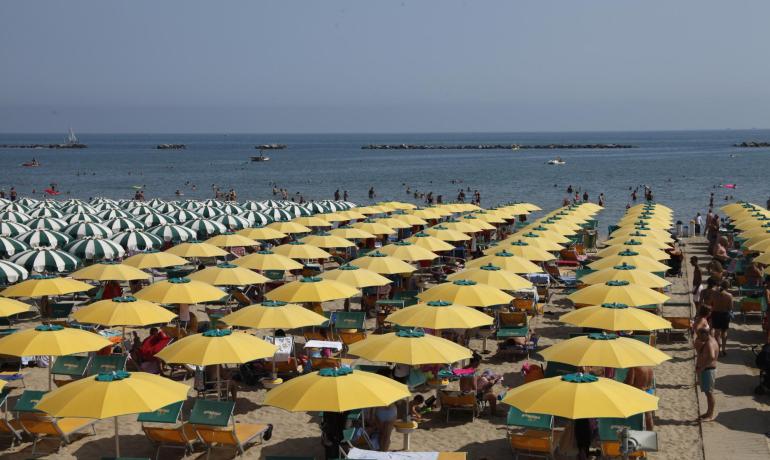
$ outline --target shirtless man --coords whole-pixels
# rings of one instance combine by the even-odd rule
[[[649,366],[640,366],[638,367],[632,367],[628,369],[628,373],[624,381],[624,383],[644,391],[650,394],[654,394],[653,388],[654,378],[653,368]],[[653,430],[654,426],[653,416],[653,412],[645,412],[645,430]]]
[[[723,266],[723,267],[727,268],[727,263],[729,262],[729,258],[727,250],[728,241],[726,237],[719,237],[716,245],[714,249],[713,255],[714,259],[718,260]]]
[[[702,273],[699,265],[697,256],[693,256],[690,258],[690,262],[693,268],[692,288],[692,292],[693,296],[697,299],[700,290],[702,286]]]
[[[730,313],[733,307],[733,296],[728,292],[729,286],[729,281],[723,280],[718,291],[714,296],[713,301],[711,319],[712,317],[712,327],[714,330],[714,336],[719,346],[722,356],[726,356],[726,338],[729,327],[730,319]]]
[[[699,417],[702,421],[710,421],[714,420],[715,401],[713,393],[716,374],[717,358],[719,350],[719,346],[715,339],[709,333],[708,329],[702,328],[697,331],[697,337],[695,343],[697,355],[696,366],[696,375],[700,382],[701,389],[705,395],[707,400],[707,411]]]

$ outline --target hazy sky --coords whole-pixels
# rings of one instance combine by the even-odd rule
[[[692,129],[770,127],[770,5],[769,1],[653,0],[553,0],[451,0],[171,1],[53,1],[1,0],[0,5],[0,132],[61,132],[72,126],[79,132],[298,132],[515,131]]]

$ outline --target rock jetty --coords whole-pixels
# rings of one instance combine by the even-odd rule
[[[85,144],[79,143],[65,143],[63,144],[0,144],[0,149],[82,149],[89,147]]]
[[[379,150],[513,150],[536,149],[554,150],[569,149],[624,149],[635,148],[638,146],[621,144],[538,144],[532,145],[510,144],[479,144],[457,145],[435,144],[369,144],[361,147],[362,149]]]
[[[156,149],[169,149],[173,150],[178,149],[186,149],[186,145],[184,144],[160,144],[156,146]]]
[[[765,148],[770,147],[770,142],[764,141],[744,141],[744,142],[733,144],[733,147],[748,148]]]
[[[282,150],[287,148],[287,144],[262,144],[264,145],[259,145],[255,146],[255,149],[262,150]]]

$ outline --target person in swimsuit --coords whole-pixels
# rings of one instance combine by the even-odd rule
[[[654,372],[652,366],[639,366],[629,368],[624,383],[644,391],[650,394],[654,394]],[[653,416],[653,412],[645,412],[645,430],[653,430],[654,426]]]
[[[714,330],[714,336],[718,343],[722,356],[726,356],[726,338],[731,316],[731,312],[733,307],[733,296],[729,292],[729,282],[725,280],[721,283],[719,291],[715,294],[712,307],[712,327]]]
[[[710,421],[714,420],[715,400],[713,393],[716,375],[717,358],[719,351],[719,346],[715,338],[710,335],[708,329],[702,328],[697,331],[697,338],[695,342],[697,355],[696,364],[696,375],[700,382],[701,389],[705,395],[707,400],[707,412],[698,417],[703,421]]]

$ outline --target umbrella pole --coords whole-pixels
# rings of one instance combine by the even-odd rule
[[[53,358],[50,354],[49,356],[48,369],[48,390],[51,391],[52,389],[52,371],[53,361],[52,363]]]
[[[217,401],[221,400],[221,387],[220,370],[220,366],[218,363],[216,366],[217,387]]]
[[[120,457],[119,436],[119,429],[118,416],[114,416],[114,426],[115,448],[115,452],[116,458]]]
[[[271,377],[273,381],[273,382],[277,379],[276,364],[276,353],[274,353],[272,359],[272,370]],[[275,334],[276,330],[277,329],[273,329],[273,344],[275,344],[276,340]]]

